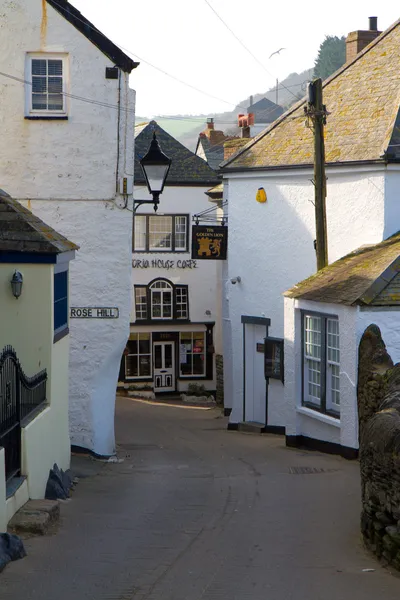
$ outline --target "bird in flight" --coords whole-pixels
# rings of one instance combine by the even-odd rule
[[[273,55],[278,54],[283,50],[287,49],[285,48],[280,48],[280,49],[272,53],[269,57],[269,60]]]

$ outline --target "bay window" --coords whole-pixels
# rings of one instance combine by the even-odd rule
[[[339,323],[337,318],[321,314],[303,312],[302,316],[303,338],[303,404],[318,411],[338,416],[340,412],[340,360],[339,337]]]

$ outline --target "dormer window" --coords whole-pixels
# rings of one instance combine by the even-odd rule
[[[67,86],[67,59],[66,55],[56,54],[39,53],[37,54],[27,54],[27,74],[26,117],[63,118],[67,117],[67,99],[65,94]]]

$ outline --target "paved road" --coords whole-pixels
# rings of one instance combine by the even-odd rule
[[[83,480],[70,503],[63,506],[63,522],[57,535],[27,541],[28,557],[9,566],[0,577],[0,600],[266,600],[399,600],[400,580],[381,568],[362,548],[358,529],[359,509],[358,465],[338,458],[284,448],[281,437],[255,436],[226,431],[226,422],[216,412],[148,405],[121,398],[118,403],[117,424],[120,454],[126,457],[124,463],[104,466],[97,476]],[[291,473],[292,468],[309,467],[326,471],[310,474]],[[376,571],[362,572],[370,567]]]

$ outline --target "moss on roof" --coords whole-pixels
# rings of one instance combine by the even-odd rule
[[[0,252],[13,252],[47,254],[58,254],[79,249],[78,246],[60,234],[37,217],[30,211],[8,195],[2,190],[0,190]]]
[[[346,64],[333,75],[323,84],[324,102],[329,113],[325,130],[326,162],[332,164],[344,162],[381,160],[384,155],[390,158],[400,158],[400,119],[398,120],[400,96],[400,19],[377,38],[352,61]],[[311,129],[306,127],[304,113],[305,99],[303,99],[262,132],[234,157],[230,158],[222,164],[223,169],[271,168],[282,166],[311,165],[313,161],[313,135]]]
[[[172,136],[159,126],[155,120],[148,123],[139,125],[135,127],[135,184],[144,185],[145,181],[144,176],[139,161],[146,154],[155,131],[162,150],[172,161],[170,171],[165,185],[186,185],[188,186],[199,185],[209,186],[217,184],[221,179],[211,167],[201,158],[193,153]]]
[[[362,247],[328,266],[307,279],[299,283],[284,293],[285,297],[346,305],[365,304],[381,304],[375,300],[382,295],[382,291],[394,280],[400,271],[400,231],[386,240],[376,245]],[[393,298],[392,304],[399,304],[400,298]]]

